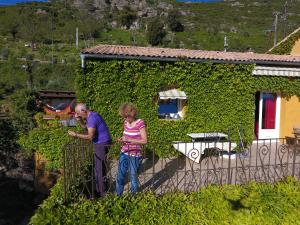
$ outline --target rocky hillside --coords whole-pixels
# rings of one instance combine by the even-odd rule
[[[136,45],[143,46],[156,45],[164,47],[211,50],[224,50],[224,37],[227,37],[228,51],[246,51],[250,48],[256,52],[265,52],[273,46],[275,40],[280,41],[300,25],[300,0],[266,0],[262,1],[244,0],[237,1],[231,0],[215,3],[181,3],[173,0],[57,0],[50,3],[33,3],[20,7],[0,8],[0,21],[4,22],[4,29],[0,28],[0,51],[0,58],[5,59],[12,53],[20,58],[24,58],[24,53],[30,52],[36,58],[49,61],[68,62],[75,62],[78,57],[78,49],[89,47],[100,43],[107,44]],[[37,42],[37,48],[32,47],[32,51],[24,48],[24,44]],[[75,28],[79,29],[79,45],[75,46],[76,41]],[[275,36],[275,15],[277,15],[277,33]],[[51,45],[53,39],[54,46]],[[22,7],[27,10],[21,10]]]
[[[167,0],[163,1],[153,0],[73,0],[73,5],[79,9],[86,9],[98,19],[107,19],[107,14],[110,14],[110,23],[113,28],[119,28],[132,30],[140,29],[141,32],[146,30],[149,19],[159,17],[162,22],[164,22],[167,33],[164,40],[161,44],[168,47],[180,47],[198,49],[219,50],[223,49],[223,39],[226,34],[229,42],[229,48],[235,51],[244,51],[249,48],[259,52],[264,52],[270,48],[274,44],[275,26],[275,13],[278,12],[277,37],[278,42],[300,25],[300,0],[269,0],[259,1],[245,0],[239,1],[231,0],[227,0],[217,3],[180,3],[175,0]],[[180,21],[184,28],[184,32],[169,32],[167,21],[170,10],[177,10]],[[120,23],[118,13],[129,9],[135,13],[136,17],[130,26],[125,26]]]
[[[137,13],[137,18],[149,18],[163,15],[165,11],[166,12],[174,8],[173,4],[169,3],[165,1],[147,0],[73,0],[72,5],[79,9],[86,9],[92,13],[99,18],[103,18],[105,14],[109,12],[113,12],[125,10],[129,8]]]

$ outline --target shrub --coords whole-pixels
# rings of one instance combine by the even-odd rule
[[[0,56],[2,60],[7,60],[9,55],[9,49],[7,48],[2,48],[0,52]]]
[[[28,54],[25,56],[27,62],[28,61],[32,61],[34,59],[34,55],[32,54]]]
[[[54,120],[46,124],[40,124],[38,128],[35,128],[28,133],[28,135],[23,135],[19,138],[18,142],[22,148],[22,153],[30,157],[34,151],[35,151],[41,154],[45,157],[47,161],[46,168],[49,169],[57,169],[62,168],[62,146],[70,140],[67,132],[69,128],[65,127],[61,127],[58,120]]]
[[[180,21],[180,14],[178,10],[174,9],[170,11],[169,11],[167,19],[167,21],[170,27],[171,31],[176,32],[182,32],[184,31],[184,27]]]
[[[150,22],[149,21],[147,35],[148,43],[154,46],[157,45],[162,44],[163,42],[164,37],[166,36],[166,32],[164,28],[164,24],[162,23],[160,18],[155,18],[155,19]]]
[[[16,146],[17,148],[16,144],[17,134],[11,122],[11,120],[7,119],[3,119],[1,120],[0,121],[0,153],[3,152],[12,152],[17,149]]]
[[[14,128],[19,134],[26,133],[33,128],[34,128],[35,124],[34,123],[33,116],[38,110],[35,100],[36,100],[36,93],[23,89],[21,89],[10,96],[11,108],[10,113],[12,121]]]
[[[137,18],[136,12],[134,11],[129,7],[124,7],[124,8],[120,13],[119,18],[121,25],[126,27],[126,29],[129,29],[132,24]]]
[[[221,187],[216,186],[212,186],[202,189],[197,192],[186,194],[180,192],[170,193],[161,196],[157,196],[153,193],[139,193],[136,195],[123,195],[121,198],[114,195],[109,195],[104,198],[97,201],[92,201],[88,200],[83,197],[79,197],[76,201],[68,205],[63,205],[63,187],[60,181],[53,189],[49,198],[43,202],[42,206],[37,210],[35,215],[31,219],[30,224],[237,224],[254,224],[298,224],[300,199],[300,183],[290,178],[285,181],[274,184],[266,184],[250,183],[249,185],[239,186],[230,185]]]

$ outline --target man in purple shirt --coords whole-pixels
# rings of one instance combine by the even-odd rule
[[[85,104],[80,103],[75,106],[75,113],[76,111],[75,117],[83,129],[87,129],[87,134],[80,134],[73,131],[68,131],[68,134],[71,136],[89,140],[93,141],[95,153],[94,155],[95,163],[95,171],[96,187],[96,191],[98,195],[103,196],[104,192],[104,186],[103,175],[103,170],[105,170],[104,159],[105,161],[105,156],[111,143],[111,139],[108,127],[101,115],[96,112],[91,111],[87,108]],[[87,120],[85,125],[84,120]]]

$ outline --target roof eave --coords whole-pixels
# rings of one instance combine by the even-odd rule
[[[217,59],[198,59],[174,57],[159,57],[141,56],[119,55],[97,54],[91,54],[81,53],[80,58],[81,56],[81,64],[82,68],[85,68],[86,63],[86,59],[111,59],[132,60],[153,61],[176,62],[184,59],[189,62],[211,62],[216,63],[237,64],[249,64],[264,65],[268,65],[293,66],[300,67],[300,62],[275,61],[258,60],[246,61],[227,60]]]

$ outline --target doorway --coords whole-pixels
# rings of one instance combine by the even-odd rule
[[[255,131],[255,135],[256,139],[266,139],[279,138],[280,115],[280,103],[281,103],[280,99],[280,94],[265,92],[257,92],[255,96]]]

